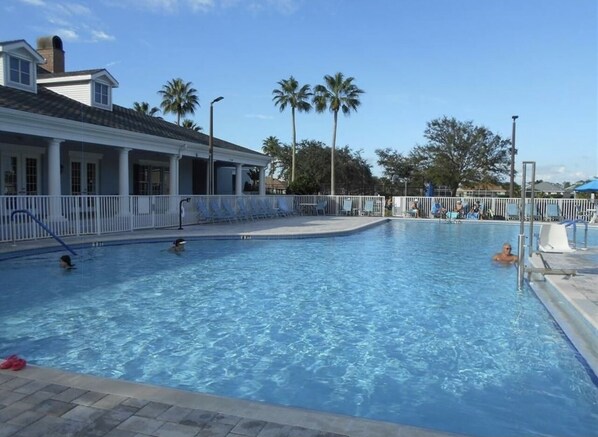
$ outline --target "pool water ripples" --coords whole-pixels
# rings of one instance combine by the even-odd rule
[[[476,226],[405,222],[394,222],[350,236],[318,239],[188,241],[186,252],[178,256],[153,243],[83,249],[75,271],[59,271],[55,254],[37,255],[13,268],[10,261],[0,262],[0,270],[10,292],[0,295],[0,353],[18,352],[35,364],[97,375],[358,416],[481,436],[524,435],[590,435],[598,426],[598,390],[586,368],[531,290],[517,291],[515,268],[492,264],[490,259],[505,241],[516,241],[516,229],[511,226]]]

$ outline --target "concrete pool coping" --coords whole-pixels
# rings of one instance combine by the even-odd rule
[[[154,436],[255,436],[259,437],[284,436],[356,437],[409,436],[448,436],[452,434],[390,423],[210,395],[71,373],[53,369],[30,366],[19,372],[0,370],[0,436],[54,436],[81,435],[115,437]],[[386,222],[390,218],[374,217],[301,216],[240,223],[186,226],[184,230],[167,229],[65,239],[66,243],[75,247],[116,241],[155,240],[169,241],[181,236],[189,240],[212,238],[306,238],[328,235],[344,235]],[[571,301],[586,309],[583,314],[570,310],[555,316],[566,334],[578,338],[572,341],[596,374],[596,359],[590,356],[597,340],[583,337],[585,331],[568,327],[581,325],[598,326],[598,293],[590,285],[596,281],[596,269],[570,278],[563,286],[557,277],[547,278],[556,296],[552,311],[559,308],[559,299]],[[9,257],[17,252],[45,249],[57,250],[57,243],[50,239],[0,245],[0,256]],[[539,278],[533,282],[545,282]]]

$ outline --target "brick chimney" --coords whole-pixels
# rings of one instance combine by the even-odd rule
[[[46,64],[39,66],[51,73],[65,73],[65,60],[62,39],[57,36],[47,36],[45,37],[41,37],[37,39],[37,52],[47,60]]]

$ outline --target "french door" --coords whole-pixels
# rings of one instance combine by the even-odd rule
[[[19,153],[8,153],[2,155],[1,159],[2,165],[2,171],[1,190],[3,195],[36,195],[40,194],[40,158],[37,156]]]

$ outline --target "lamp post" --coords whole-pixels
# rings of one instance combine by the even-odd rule
[[[513,122],[512,127],[512,136],[511,155],[510,176],[509,195],[510,199],[514,197],[514,177],[515,157],[515,153],[516,149],[515,148],[516,126],[516,120],[518,117],[517,115],[513,115],[512,118]]]
[[[213,100],[210,104],[210,110],[209,133],[209,151],[208,174],[208,195],[214,195],[214,168],[213,145],[213,104],[222,100],[223,98],[221,95]]]

